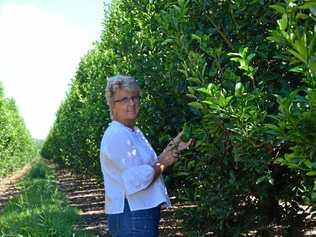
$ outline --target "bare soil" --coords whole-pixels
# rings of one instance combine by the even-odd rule
[[[80,211],[81,219],[75,227],[77,229],[88,230],[100,237],[110,237],[108,230],[106,218],[104,211],[104,191],[102,182],[96,179],[87,176],[71,173],[71,171],[67,169],[59,167],[55,165],[55,168],[60,189],[65,193],[69,201],[70,206],[77,207]],[[180,237],[187,236],[181,226],[182,220],[177,218],[174,211],[179,208],[186,208],[173,197],[172,198],[173,208],[162,210],[161,216],[161,220],[159,229],[161,237]],[[304,227],[298,227],[297,231],[289,236],[316,236],[316,220],[310,219],[306,219]],[[273,225],[266,229],[265,234],[259,234],[258,231],[249,232],[247,236],[277,236],[281,237],[285,227]],[[217,236],[213,233],[208,233],[207,236]]]
[[[19,181],[28,173],[32,166],[32,163],[28,163],[22,168],[15,172],[11,175],[7,177],[4,177],[0,178],[0,214],[7,201],[18,195],[20,191],[19,190],[16,184]]]
[[[54,163],[48,162],[49,166],[55,171],[58,185],[60,190],[66,195],[69,205],[78,209],[79,209],[81,218],[75,227],[75,229],[88,231],[99,237],[110,237],[107,226],[106,217],[104,213],[104,191],[102,181],[87,176],[72,173],[69,169],[63,168]],[[177,203],[175,198],[172,198],[173,208],[163,210],[162,212],[160,226],[160,237],[180,237],[187,236],[181,226],[182,220],[177,218],[174,211],[178,208],[186,208],[179,203]],[[19,190],[16,184],[20,180],[26,175],[31,168],[31,163],[26,165],[21,169],[17,171],[11,176],[0,179],[0,213],[7,201],[19,194]],[[308,218],[303,229],[290,236],[316,236],[316,220]],[[267,235],[262,235],[255,231],[246,236],[282,236],[282,234],[284,227],[280,226],[272,226],[267,229]],[[210,232],[208,236],[215,236]]]
[[[54,165],[60,190],[65,193],[69,202],[69,205],[79,209],[81,218],[75,228],[82,230],[88,230],[97,236],[102,237],[110,237],[108,230],[106,218],[104,211],[104,193],[103,184],[99,181],[97,179],[82,175],[75,174],[67,169]],[[163,210],[161,215],[160,230],[160,236],[162,237],[173,236],[171,237],[179,236],[177,237],[184,236],[182,229],[180,225],[182,221],[175,217],[175,210],[178,206],[174,206],[173,208],[167,210]]]

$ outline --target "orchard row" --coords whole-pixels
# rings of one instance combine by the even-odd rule
[[[277,1],[247,0],[232,1],[178,0],[138,0],[113,0],[110,8],[106,9],[104,25],[101,39],[81,60],[66,98],[60,106],[56,119],[42,150],[43,157],[56,160],[76,170],[100,177],[99,150],[101,136],[110,119],[104,93],[107,77],[117,74],[132,75],[136,77],[143,91],[141,99],[141,112],[138,122],[158,153],[180,130],[185,129],[185,136],[195,138],[196,144],[166,176],[168,185],[182,203],[192,204],[196,207],[181,210],[185,230],[202,236],[207,232],[213,232],[221,236],[240,236],[253,230],[266,231],[272,223],[290,227],[304,218],[305,213],[301,206],[315,206],[316,142],[316,69],[315,2],[306,0]]]

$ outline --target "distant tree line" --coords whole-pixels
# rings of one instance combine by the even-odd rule
[[[4,94],[4,89],[0,81],[0,177],[8,175],[24,165],[35,157],[37,153],[33,140],[27,128],[23,119],[20,115],[17,107],[13,98],[6,98]]]

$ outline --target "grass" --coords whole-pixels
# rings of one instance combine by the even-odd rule
[[[10,176],[13,173],[21,168],[26,164],[34,162],[39,159],[39,153],[38,151],[33,153],[28,153],[22,154],[18,153],[14,155],[6,155],[2,154],[0,158],[0,179],[4,177]],[[2,150],[1,150],[0,152],[7,152]]]
[[[13,158],[0,160],[0,179],[3,177],[9,176],[10,175],[15,171],[21,168],[28,163],[33,161],[36,159],[34,158],[25,158],[15,157]]]
[[[65,196],[58,190],[54,174],[43,161],[38,161],[33,167],[25,179],[18,184],[21,191],[21,194],[9,201],[0,216],[0,236],[3,237],[23,237],[35,236],[38,237],[46,237],[50,236],[63,237],[92,236],[92,235],[84,232],[74,231],[73,228],[79,217],[78,210],[68,206]]]

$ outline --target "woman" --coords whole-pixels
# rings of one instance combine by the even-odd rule
[[[104,134],[101,142],[100,157],[101,166],[104,180],[105,196],[105,211],[108,215],[108,222],[110,233],[114,236],[122,236],[153,237],[158,236],[158,228],[160,217],[160,207],[170,207],[170,202],[162,176],[162,173],[170,166],[174,164],[177,160],[181,151],[188,148],[192,140],[186,143],[180,140],[182,133],[172,140],[163,152],[158,157],[141,131],[135,125],[139,111],[140,88],[133,77],[117,75],[108,79],[106,90],[106,99],[110,110],[112,121],[109,125]]]

